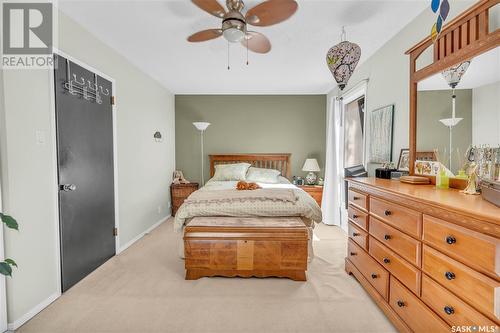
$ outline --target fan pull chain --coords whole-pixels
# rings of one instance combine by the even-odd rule
[[[227,60],[227,69],[230,70],[230,45],[229,40],[227,44],[228,44]]]
[[[248,43],[248,39],[245,35],[246,43],[246,64],[248,67],[249,63],[249,58]]]

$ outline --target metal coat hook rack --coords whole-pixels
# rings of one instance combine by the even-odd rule
[[[102,104],[102,96],[109,96],[110,94],[109,89],[105,88],[97,83],[97,75],[93,73],[94,79],[94,83],[90,80],[86,80],[82,77],[78,78],[76,74],[72,73],[71,72],[70,64],[69,60],[66,60],[66,81],[63,85],[65,90],[71,94],[77,96],[82,97],[88,101],[94,101],[99,104]]]

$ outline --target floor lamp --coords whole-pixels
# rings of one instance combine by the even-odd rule
[[[203,187],[204,183],[204,133],[210,124],[211,123],[205,122],[193,122],[193,125],[200,131],[201,145],[201,184]]]

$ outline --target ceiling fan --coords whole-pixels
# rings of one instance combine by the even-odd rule
[[[244,15],[242,12],[245,6],[243,0],[226,0],[227,11],[219,4],[217,0],[191,0],[195,5],[212,15],[222,19],[222,25],[220,29],[211,29],[200,31],[186,38],[190,42],[201,42],[211,40],[223,36],[228,42],[235,43],[240,42],[251,51],[258,53],[268,53],[271,49],[271,44],[267,37],[259,32],[247,30],[247,25],[260,26],[270,26],[284,21],[290,17],[296,12],[298,5],[296,1],[292,0],[267,0],[248,10]]]

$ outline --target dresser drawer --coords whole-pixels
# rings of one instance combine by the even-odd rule
[[[374,217],[370,217],[369,226],[370,234],[385,245],[416,266],[419,267],[421,262],[421,242],[382,222]]]
[[[422,214],[421,213],[405,207],[383,200],[371,197],[370,200],[370,213],[383,221],[408,234],[420,239]]]
[[[376,290],[383,296],[385,300],[388,300],[389,280],[389,273],[379,264],[366,252],[353,241],[349,238],[348,245],[348,258]]]
[[[423,245],[423,260],[422,267],[423,271],[446,288],[484,313],[494,318],[499,318],[500,293],[500,283],[460,263],[433,249],[426,245]]]
[[[433,332],[450,332],[448,325],[431,310],[419,299],[403,286],[401,283],[391,276],[390,283],[390,305],[396,312],[414,332],[422,332],[426,333]]]
[[[350,205],[348,208],[348,216],[349,220],[365,230],[368,230],[368,214]]]
[[[360,228],[355,224],[351,222],[349,222],[348,227],[348,231],[349,237],[365,250],[368,251],[368,233]]]
[[[353,190],[349,190],[348,193],[348,202],[353,205],[364,210],[368,211],[368,196],[359,192]]]
[[[418,295],[420,294],[420,280],[421,272],[416,268],[392,251],[371,236],[369,238],[369,253],[386,269],[404,283],[406,287]]]
[[[454,326],[496,326],[496,324],[457,297],[453,294],[424,274],[422,277],[422,300],[446,321],[449,325]]]
[[[470,230],[424,214],[423,221],[423,240],[434,247],[456,259],[477,269],[498,276],[500,269],[500,240],[493,237]]]

